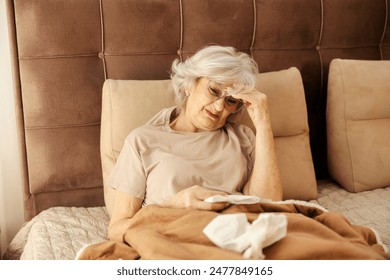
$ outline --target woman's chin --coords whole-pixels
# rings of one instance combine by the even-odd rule
[[[224,125],[222,125],[215,121],[211,121],[210,120],[202,122],[202,125],[201,130],[206,131],[212,131],[217,130],[223,126]]]

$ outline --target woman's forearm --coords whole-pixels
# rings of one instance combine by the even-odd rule
[[[264,122],[256,126],[256,140],[255,161],[253,169],[249,179],[243,190],[244,194],[260,196],[260,197],[275,200],[282,200],[283,194],[280,175],[276,157],[275,146],[273,135],[269,122]]]
[[[264,93],[254,90],[249,94],[242,93],[233,95],[233,97],[243,100],[249,115],[256,129],[255,160],[251,175],[243,190],[244,194],[254,195],[274,200],[281,200],[283,196],[280,176],[277,162],[273,136],[267,102],[267,97]]]
[[[143,201],[142,199],[131,196],[125,193],[120,191],[116,191],[113,210],[109,225],[108,232],[108,239],[123,242],[123,236],[129,227],[131,223],[131,218],[141,209]]]

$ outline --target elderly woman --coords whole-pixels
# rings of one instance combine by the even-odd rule
[[[241,193],[274,200],[282,200],[282,188],[276,160],[273,138],[267,107],[267,97],[255,89],[256,75],[258,71],[257,65],[251,57],[230,47],[209,46],[200,50],[191,57],[182,62],[176,59],[172,66],[172,84],[179,101],[178,106],[164,109],[145,125],[132,131],[127,138],[110,178],[110,186],[117,190],[109,228],[109,238],[121,241],[130,220],[143,205],[154,204],[176,208],[189,208],[218,211],[228,206],[223,202],[211,203],[203,200],[214,195],[224,195]],[[236,122],[244,109],[246,109],[256,129],[256,135],[247,127]]]

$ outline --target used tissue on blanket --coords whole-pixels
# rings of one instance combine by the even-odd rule
[[[263,213],[251,224],[248,222],[245,214],[226,214],[218,216],[211,221],[203,230],[204,234],[215,244],[220,248],[229,249],[243,254],[244,258],[264,259],[263,249],[285,237],[287,233],[287,219],[285,215],[281,214]]]
[[[264,259],[263,249],[285,237],[287,233],[287,218],[284,214],[264,213],[260,214],[257,219],[250,224],[247,219],[246,215],[243,212],[238,214],[222,214],[213,219],[203,230],[204,234],[216,245],[221,248],[232,250],[243,254],[244,258]],[[240,196],[240,198],[228,196],[223,198],[229,201],[231,203],[239,203],[234,199],[237,199],[245,203],[256,203],[254,197]],[[220,202],[219,198],[207,199],[211,202]]]

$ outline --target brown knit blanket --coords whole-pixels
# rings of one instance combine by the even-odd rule
[[[248,205],[233,205],[221,212],[165,208],[155,205],[150,205],[143,208],[135,215],[129,228],[125,234],[123,243],[110,240],[90,245],[79,252],[77,259],[216,259],[243,259],[242,254],[230,250],[222,249],[213,244],[202,231],[217,215],[236,213],[246,213],[249,222],[255,220],[259,214],[267,212],[284,214],[288,218],[287,235],[275,243],[263,249],[266,259],[282,259],[286,260],[303,259],[389,259],[389,254],[385,253],[382,245],[378,243],[375,233],[369,228],[357,225],[352,225],[345,217],[338,213],[328,212],[309,204],[290,202],[282,203],[259,203]]]

